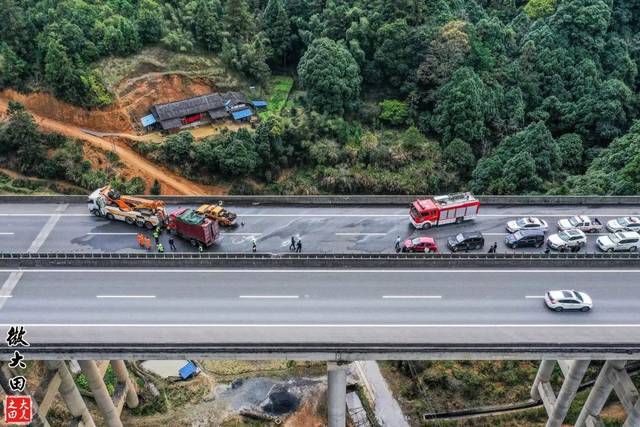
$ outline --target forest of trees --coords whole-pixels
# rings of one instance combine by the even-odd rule
[[[638,69],[640,62],[640,2],[619,0],[74,0],[0,0],[0,86],[27,90],[44,87],[66,101],[85,106],[105,105],[112,101],[92,63],[107,55],[127,55],[154,43],[179,52],[209,51],[256,84],[264,84],[271,73],[293,74],[304,93],[304,114],[288,111],[251,133],[244,131],[206,140],[196,145],[185,136],[173,137],[155,158],[178,167],[196,158],[189,167],[228,178],[259,175],[267,183],[273,182],[281,170],[294,166],[304,169],[276,191],[392,192],[471,190],[481,193],[606,193],[633,194],[640,190],[640,126],[633,123],[639,118]],[[315,187],[296,188],[296,180],[306,176]]]

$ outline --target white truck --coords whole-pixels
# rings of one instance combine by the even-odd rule
[[[573,229],[577,229],[586,233],[594,233],[599,231],[603,229],[603,224],[596,218],[591,218],[585,215],[577,215],[570,218],[561,219],[557,223],[559,230],[563,231]]]

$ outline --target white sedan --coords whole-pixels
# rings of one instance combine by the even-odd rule
[[[640,234],[636,232],[629,232],[621,231],[606,236],[602,236],[597,239],[597,245],[601,250],[607,252],[622,251],[637,252],[640,248]]]
[[[561,312],[567,310],[578,310],[584,312],[591,310],[593,305],[592,300],[586,293],[573,290],[554,290],[546,292],[544,299],[548,308],[558,312]]]
[[[520,230],[542,230],[546,231],[548,229],[548,225],[546,221],[535,217],[523,217],[525,218],[520,218],[507,222],[506,228],[509,233],[514,233]]]

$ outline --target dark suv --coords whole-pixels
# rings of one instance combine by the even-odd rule
[[[545,241],[545,237],[544,230],[536,229],[529,230],[520,230],[514,233],[508,234],[505,238],[505,243],[507,247],[514,249],[520,247],[534,247],[538,248],[542,246]]]
[[[482,234],[478,232],[464,232],[457,235],[449,237],[447,241],[447,245],[452,252],[472,250],[477,249],[481,249],[484,245],[484,238]]]

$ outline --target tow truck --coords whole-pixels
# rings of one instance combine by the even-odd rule
[[[412,203],[410,210],[410,220],[413,226],[418,229],[427,229],[435,226],[453,223],[459,224],[466,220],[472,219],[476,217],[479,211],[480,203],[471,193],[460,193],[433,197],[428,199],[416,200]]]
[[[149,229],[164,225],[167,216],[164,202],[159,200],[153,200],[121,194],[117,191],[109,186],[105,186],[94,191],[88,198],[88,209],[93,215],[111,220],[117,220]]]

